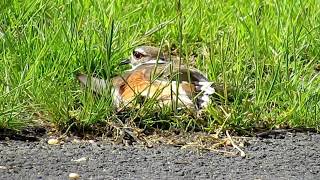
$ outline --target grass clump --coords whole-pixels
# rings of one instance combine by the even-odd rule
[[[235,128],[240,131],[246,131],[261,127],[270,128],[282,126],[319,128],[320,120],[320,83],[319,72],[313,69],[319,62],[320,6],[316,0],[300,1],[195,1],[187,0],[178,6],[178,2],[156,0],[151,2],[147,1],[138,2],[133,0],[119,1],[104,0],[100,1],[77,0],[73,1],[37,0],[28,1],[6,0],[1,2],[0,27],[0,128],[19,129],[34,123],[35,119],[53,124],[60,129],[66,129],[72,125],[78,129],[102,123],[118,122],[119,118],[115,113],[110,96],[95,97],[89,90],[81,90],[73,75],[80,71],[108,79],[124,71],[118,65],[122,58],[128,56],[132,48],[140,44],[175,44],[187,60],[196,55],[195,66],[207,74],[210,80],[233,88],[233,94],[223,93],[227,96],[232,96],[234,102],[228,102],[227,98],[221,104],[214,104],[206,110],[205,119],[197,119],[187,113],[176,114],[169,110],[163,109],[155,114],[150,110],[152,106],[145,106],[137,112],[128,112],[126,119],[141,122],[145,126],[158,126],[160,121],[163,126],[184,129],[198,126],[202,130],[213,132],[220,128]]]

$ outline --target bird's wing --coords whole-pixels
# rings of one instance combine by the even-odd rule
[[[177,66],[167,63],[165,64],[160,64],[156,65],[152,64],[147,64],[139,66],[137,69],[144,69],[145,71],[145,78],[148,79],[155,79],[167,81],[176,81],[183,82],[181,81],[188,82],[207,82],[208,80],[205,75],[196,69],[192,68],[188,68],[185,66],[181,65],[180,68]]]

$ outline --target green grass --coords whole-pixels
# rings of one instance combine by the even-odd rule
[[[182,0],[181,9],[178,8],[178,2],[157,0],[138,2],[134,0],[117,1],[105,0],[98,1],[80,0],[33,0],[29,1],[9,0],[2,0],[0,6],[0,128],[18,129],[41,122],[48,122],[63,130],[72,125],[79,129],[105,123],[110,124],[119,122],[119,117],[115,115],[110,96],[95,97],[90,91],[81,89],[74,77],[77,72],[93,73],[107,79],[121,73],[124,69],[117,66],[121,59],[129,55],[133,47],[141,44],[174,45],[178,47],[187,59],[197,53],[197,67],[206,73],[210,80],[233,87],[234,102],[224,102],[220,105],[214,104],[207,111],[203,119],[197,119],[187,113],[174,114],[170,109],[165,109],[155,114],[152,102],[137,111],[129,110],[126,116],[129,123],[134,121],[145,126],[163,126],[187,129],[197,126],[204,130],[212,132],[219,128],[234,128],[240,131],[249,131],[253,128],[261,127],[270,128],[281,126],[320,128],[320,82],[319,73],[312,68],[320,61],[320,4],[318,0],[254,1],[233,0],[227,1]]]

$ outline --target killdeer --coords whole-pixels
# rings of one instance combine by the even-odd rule
[[[185,107],[195,109],[199,109],[207,107],[210,102],[209,96],[215,93],[215,90],[212,86],[213,83],[208,80],[200,71],[194,68],[188,68],[184,65],[180,65],[176,62],[179,58],[175,56],[171,57],[168,54],[161,52],[159,48],[151,46],[141,46],[134,49],[129,59],[121,62],[120,65],[129,64],[133,67],[121,76],[117,76],[111,79],[114,102],[117,107],[121,107],[121,105],[129,105],[138,96],[145,98],[154,98],[162,105],[168,105],[174,102],[177,102],[178,107]],[[88,76],[80,73],[77,78],[83,85],[91,87],[94,92],[101,94],[108,84],[106,80]]]

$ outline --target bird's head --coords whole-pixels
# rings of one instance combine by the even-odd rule
[[[151,46],[140,46],[136,48],[135,48],[129,58],[121,62],[120,65],[129,64],[133,67],[133,68],[143,64],[154,64],[158,63],[161,64],[166,63],[166,59],[164,55],[159,48]]]

